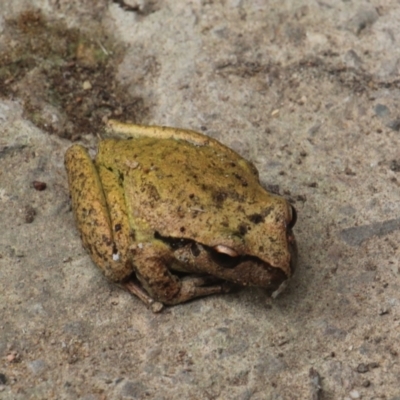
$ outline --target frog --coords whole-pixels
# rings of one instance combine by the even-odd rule
[[[295,208],[284,198],[268,191],[261,185],[258,171],[253,164],[214,138],[191,130],[160,126],[146,126],[109,119],[105,128],[107,137],[100,141],[96,157],[92,159],[87,148],[79,144],[74,144],[66,150],[65,162],[72,208],[83,245],[93,261],[101,270],[107,279],[121,286],[140,299],[156,313],[166,306],[177,305],[200,297],[231,292],[240,287],[260,287],[271,293],[276,293],[293,274],[297,263],[297,248],[293,229],[297,218]]]

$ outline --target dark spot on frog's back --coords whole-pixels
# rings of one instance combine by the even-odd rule
[[[224,228],[228,228],[229,226],[229,222],[224,220],[224,221],[221,222],[221,226]]]
[[[217,207],[222,207],[223,204],[226,199],[227,199],[228,195],[226,192],[222,191],[214,191],[212,194],[212,198],[215,203],[216,203]]]
[[[118,183],[120,187],[123,187],[124,179],[124,174],[121,172],[119,172],[118,177]]]
[[[114,231],[117,232],[121,230],[122,228],[121,224],[116,224],[114,227]]]
[[[88,215],[88,211],[86,207],[83,207],[80,211],[81,216],[80,217],[81,220],[85,220],[86,216]]]
[[[255,214],[249,215],[248,218],[252,223],[257,224],[264,222],[264,218],[265,219],[263,215],[256,213]]]
[[[237,173],[234,173],[233,176],[240,181],[240,182],[243,187],[247,187],[248,185],[248,184],[247,180]]]
[[[212,191],[212,198],[217,207],[222,207],[224,202],[229,198],[231,200],[237,203],[242,203],[245,201],[245,197],[234,190],[218,189],[214,191]]]
[[[237,230],[240,236],[245,236],[250,229],[246,224],[243,223],[238,226]]]
[[[265,218],[270,214],[273,209],[273,207],[267,207],[259,213],[257,213],[251,214],[247,216],[247,219],[255,225],[260,224],[265,221]]]
[[[156,187],[155,186],[151,184],[147,184],[144,188],[148,195],[148,198],[152,200],[156,201],[160,200],[160,196],[158,191]]]
[[[113,243],[112,242],[106,235],[102,235],[102,242],[106,244],[108,246],[109,246]]]

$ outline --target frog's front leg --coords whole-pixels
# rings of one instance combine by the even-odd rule
[[[170,272],[170,266],[174,261],[169,259],[161,249],[165,245],[160,243],[160,248],[155,244],[145,246],[136,253],[135,258],[135,265],[136,275],[146,292],[154,299],[166,305],[176,305],[200,297],[216,294],[226,293],[230,291],[232,287],[228,284],[217,280],[213,277],[207,276],[203,277],[199,276],[188,276],[181,279],[177,276]]]

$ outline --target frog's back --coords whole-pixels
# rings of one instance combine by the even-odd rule
[[[265,230],[260,222],[268,222],[269,218],[277,218],[271,214],[272,203],[284,201],[268,193],[260,186],[256,170],[252,165],[231,150],[224,147],[197,146],[185,141],[170,139],[137,138],[130,140],[107,140],[102,143],[97,162],[117,166],[122,178],[128,212],[132,226],[142,229],[146,227],[162,236],[196,240],[212,247],[221,243],[221,236],[227,238],[227,245],[243,247],[243,252],[246,252],[246,234],[251,230],[251,241],[260,240],[260,247],[263,241],[256,236],[263,236]],[[253,248],[255,243],[250,243]]]

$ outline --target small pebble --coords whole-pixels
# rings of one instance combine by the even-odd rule
[[[357,366],[357,372],[361,373],[365,373],[369,371],[369,369],[367,365],[363,363],[362,363]]]
[[[83,90],[90,90],[92,87],[91,83],[89,83],[91,82],[87,80],[85,81],[84,81],[82,86]]]
[[[32,184],[33,188],[38,191],[42,191],[46,189],[47,185],[45,182],[37,181],[33,181]]]
[[[36,210],[30,205],[29,205],[25,207],[25,222],[27,223],[31,223],[33,222],[36,215]]]
[[[14,351],[12,352],[6,356],[6,360],[11,363],[12,362],[17,362],[19,360],[19,356],[17,352]]]
[[[356,390],[352,390],[349,394],[351,399],[359,399],[360,397],[360,393]]]
[[[279,109],[276,109],[271,112],[271,117],[274,117],[278,115],[280,111]]]
[[[0,374],[0,385],[5,385],[7,382],[7,378],[5,374],[1,373]]]
[[[384,117],[390,114],[390,111],[388,107],[382,104],[377,104],[374,109],[375,113],[378,117]]]
[[[379,315],[385,315],[389,313],[389,311],[387,307],[381,307],[379,310]]]
[[[399,172],[400,170],[400,161],[398,160],[392,160],[390,163],[389,167],[392,171],[397,172]]]
[[[46,363],[42,360],[40,358],[29,363],[28,366],[31,371],[34,375],[38,375],[42,373],[46,368],[47,367]]]
[[[393,120],[387,123],[386,126],[395,131],[399,131],[400,129],[400,119],[397,119]]]

